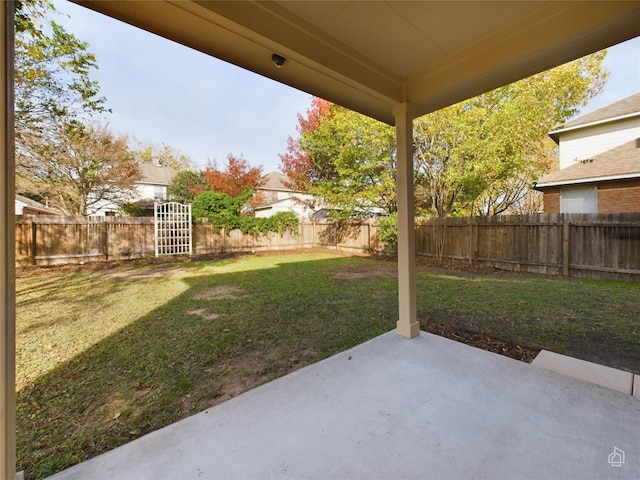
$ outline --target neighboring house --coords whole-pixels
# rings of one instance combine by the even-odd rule
[[[15,215],[60,215],[59,212],[41,203],[21,195],[15,194]]]
[[[146,163],[141,166],[142,172],[142,178],[137,183],[136,187],[139,199],[162,200],[167,200],[167,188],[171,183],[176,173],[172,168]]]
[[[314,199],[313,195],[287,187],[288,180],[286,176],[275,171],[264,176],[264,183],[261,187],[257,187],[255,190],[262,203],[258,206],[254,208],[255,216],[260,218],[269,217],[280,212],[294,212],[298,218],[309,218],[313,215],[314,211],[311,205],[314,205]]]
[[[559,146],[559,170],[542,177],[533,187],[543,192],[545,213],[609,213],[640,212],[640,93],[638,93],[568,122],[562,128],[552,131],[549,135]]]
[[[153,216],[154,201],[163,201],[167,199],[167,189],[176,173],[172,168],[146,163],[141,166],[142,178],[136,184],[135,195],[130,198],[129,203],[134,204],[149,215]],[[109,202],[101,206],[95,214],[98,216],[113,216],[120,215],[121,211],[119,206]]]

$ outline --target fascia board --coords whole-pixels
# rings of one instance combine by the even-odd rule
[[[578,179],[554,181],[534,184],[534,189],[539,189],[560,186],[572,185],[588,183],[594,183],[619,180],[626,180],[640,178],[640,172],[636,173],[613,175],[609,176],[591,177]]]

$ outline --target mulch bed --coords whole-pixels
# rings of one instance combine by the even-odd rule
[[[525,362],[531,363],[537,355],[539,351],[480,334],[438,325],[427,325],[424,330],[431,333],[478,348],[502,355]]]

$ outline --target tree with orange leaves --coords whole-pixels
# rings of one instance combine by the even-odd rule
[[[232,154],[229,154],[222,169],[216,161],[206,167],[205,172],[207,183],[211,186],[211,190],[218,193],[226,193],[235,198],[239,196],[248,189],[252,190],[264,184],[262,167],[251,167],[245,159],[241,156],[237,157]]]
[[[281,164],[280,167],[282,172],[290,180],[286,186],[298,191],[309,191],[314,181],[319,179],[322,174],[317,164],[300,144],[300,139],[295,139],[289,136],[287,142],[287,153],[280,155]],[[329,102],[318,97],[313,97],[311,106],[307,111],[305,117],[298,112],[298,124],[296,128],[301,138],[308,134],[312,134],[324,120],[328,119],[331,115],[331,106]]]

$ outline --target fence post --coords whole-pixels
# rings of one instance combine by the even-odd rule
[[[107,222],[107,221],[109,217],[105,217],[103,223],[103,250],[105,258],[105,261],[109,261],[108,237],[108,228],[109,222]]]
[[[36,251],[37,247],[37,225],[36,223],[33,219],[31,222],[31,252],[32,256],[31,261],[32,265],[35,266],[37,265],[36,255],[37,255]]]
[[[84,236],[83,249],[82,253],[83,255],[83,262],[86,262],[91,249],[90,248],[89,239],[90,241],[90,220],[88,220],[92,217],[87,217],[85,220]]]
[[[563,265],[562,274],[565,278],[570,276],[570,225],[568,215],[564,213],[563,218],[562,241],[562,253]]]
[[[474,231],[473,225],[475,222],[475,217],[469,217],[469,242],[468,246],[469,258],[469,267],[473,266],[473,260],[474,240],[473,229]]]
[[[305,239],[304,232],[305,234],[305,226],[304,222],[299,222],[298,227],[298,234],[299,232],[298,238],[294,241],[298,244],[298,248],[303,247],[301,248],[306,248]]]
[[[477,265],[478,261],[479,239],[479,232],[478,217],[474,217],[474,226],[473,249],[473,265]]]

